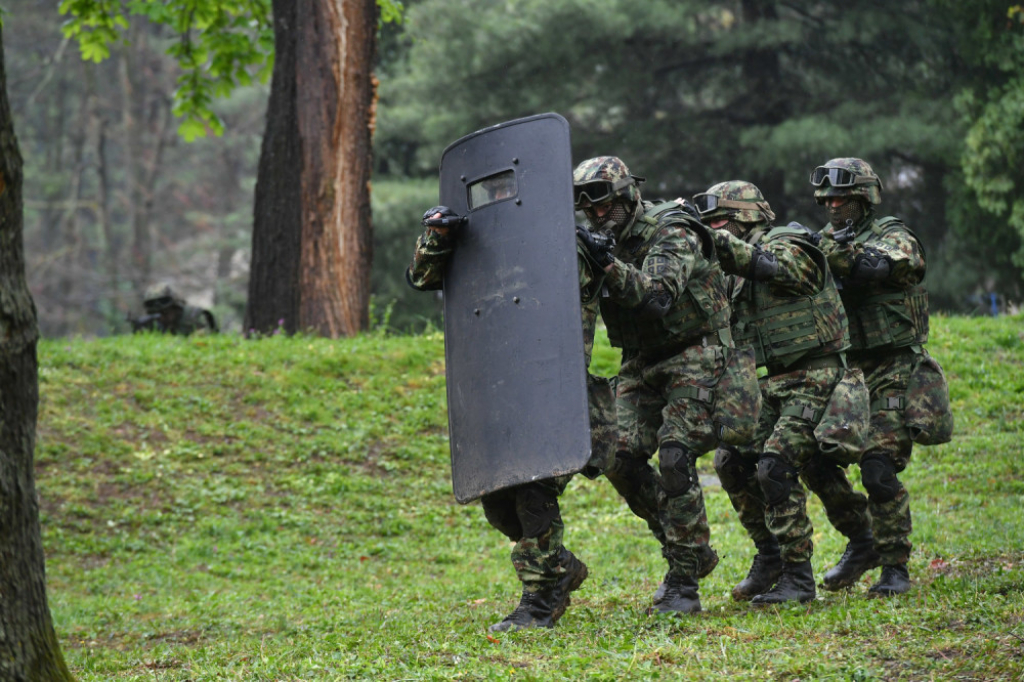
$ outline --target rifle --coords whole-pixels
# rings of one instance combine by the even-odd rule
[[[126,314],[126,321],[130,322],[132,326],[132,333],[138,333],[144,331],[164,331],[164,327],[161,321],[161,313],[154,313],[135,318],[130,312]]]

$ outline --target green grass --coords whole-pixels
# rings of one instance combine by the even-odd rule
[[[51,607],[67,661],[79,680],[421,680],[682,679],[983,680],[1024,678],[1024,537],[1020,512],[1024,499],[1024,318],[935,318],[929,348],[947,370],[958,424],[953,443],[917,450],[904,478],[914,498],[914,591],[899,600],[867,600],[865,582],[849,593],[824,593],[811,604],[762,611],[730,601],[729,590],[746,573],[753,551],[720,487],[705,488],[713,540],[724,561],[700,586],[705,613],[685,618],[652,618],[643,614],[665,569],[656,543],[604,480],[575,479],[562,499],[568,545],[590,565],[591,574],[556,629],[489,636],[485,628],[508,613],[519,598],[506,540],[487,525],[477,504],[460,506],[451,497],[442,338],[368,336],[342,341],[276,336],[250,342],[231,336],[183,339],[147,336],[40,343],[41,404],[36,459]],[[845,546],[812,499],[818,579]],[[604,345],[594,355],[598,372],[614,372],[616,355]],[[701,471],[711,473],[710,457],[702,458]]]

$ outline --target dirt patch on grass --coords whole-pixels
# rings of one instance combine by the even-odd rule
[[[206,639],[202,632],[198,630],[179,630],[162,633],[156,633],[147,637],[145,641],[147,645],[160,644],[175,644],[194,645]]]
[[[981,577],[1016,571],[1024,570],[1024,554],[1012,554],[992,557],[951,557],[947,558],[939,557],[933,559],[929,562],[928,571],[932,577],[940,576],[957,577]]]
[[[121,633],[117,632],[107,633],[98,637],[85,637],[72,635],[63,639],[62,646],[71,649],[87,649],[98,648],[122,651],[141,647],[146,648],[164,644],[193,646],[208,639],[201,630],[185,629],[152,634],[141,637],[135,633]],[[177,667],[172,664],[166,667]]]

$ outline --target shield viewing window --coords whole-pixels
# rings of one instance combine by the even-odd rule
[[[511,169],[489,176],[474,182],[468,186],[469,196],[469,209],[475,209],[516,196],[518,192],[516,181],[515,172]]]

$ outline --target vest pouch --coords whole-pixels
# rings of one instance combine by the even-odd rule
[[[591,456],[581,473],[588,478],[594,479],[601,475],[613,462],[617,443],[614,378],[595,376],[588,373],[587,386],[591,440]]]
[[[825,410],[813,433],[822,453],[843,466],[859,462],[870,426],[870,398],[862,370],[858,368],[848,368],[833,391]]]
[[[914,442],[924,445],[937,445],[951,441],[954,428],[954,421],[950,405],[948,384],[943,371],[937,361],[925,352],[916,355],[916,361],[909,380],[905,399],[904,422]]]
[[[747,345],[735,348],[723,347],[729,355],[725,369],[715,389],[715,398],[712,414],[716,434],[721,442],[732,445],[744,445],[752,441],[755,435],[762,403],[762,398],[757,379],[754,350],[752,346]]]

